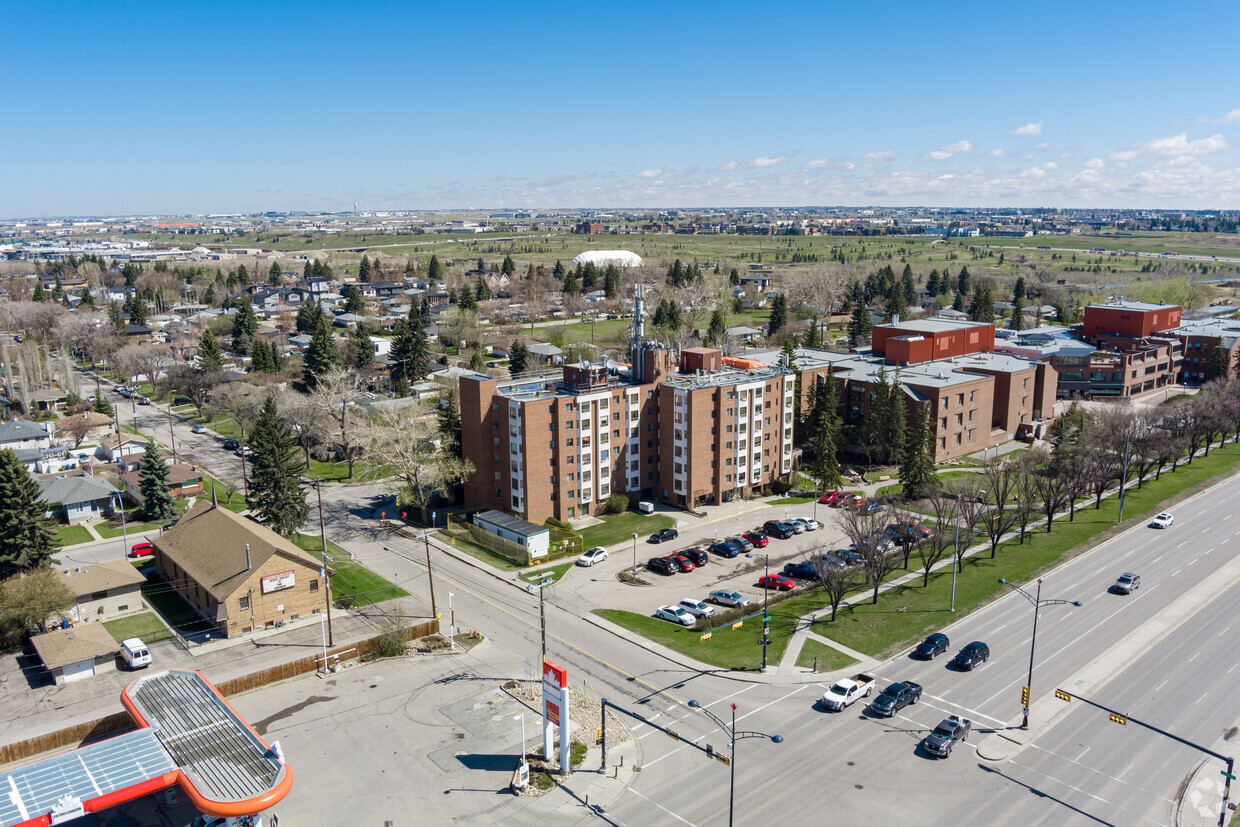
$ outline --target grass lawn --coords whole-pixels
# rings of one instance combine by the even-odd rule
[[[64,526],[56,530],[56,541],[61,547],[93,541],[93,537],[85,527],[78,525]]]
[[[310,469],[302,472],[308,477],[323,481],[342,481],[348,479],[348,464],[344,462],[323,462],[312,459]],[[360,463],[355,463],[355,479],[361,468]]]
[[[139,638],[144,642],[148,644],[158,641],[172,638],[173,634],[159,620],[155,614],[150,611],[139,614],[104,622],[104,626],[119,643],[130,638]]]
[[[545,569],[523,573],[520,577],[529,582],[537,582],[545,579],[549,576],[554,577],[554,581],[558,581],[564,577],[565,573],[575,567],[575,558],[567,562],[560,563]]]
[[[440,539],[452,546],[453,549],[465,553],[486,564],[502,571],[517,571],[528,567],[510,560],[470,541],[464,533],[457,535],[440,530]]]
[[[185,635],[206,631],[214,628],[213,624],[201,616],[178,594],[165,583],[161,581],[149,581],[141,586],[144,601],[157,612],[168,625]]]
[[[593,525],[581,530],[584,545],[587,549],[596,546],[608,547],[624,541],[631,541],[631,535],[637,532],[640,541],[644,541],[649,535],[661,529],[675,527],[675,519],[662,514],[646,515],[631,511],[620,514],[603,516],[601,524]]]
[[[217,503],[221,506],[237,513],[245,511],[248,507],[241,490],[235,489],[229,502],[229,486],[205,474],[203,480],[204,489],[203,493],[197,496],[199,500],[210,500],[214,490]]]
[[[354,606],[362,606],[396,598],[408,596],[408,592],[384,579],[358,563],[351,562],[348,553],[329,540],[328,544],[329,554],[333,557],[332,567],[336,572],[332,579],[332,586],[337,595],[349,595]],[[322,560],[322,543],[320,537],[298,533],[292,538],[296,545]]]
[[[818,497],[808,496],[806,497],[787,497],[770,501],[769,505],[796,505],[815,502]]]
[[[807,639],[804,644],[797,661],[797,667],[812,668],[817,663],[818,671],[829,672],[848,667],[858,662],[856,659],[834,648],[813,639]]]

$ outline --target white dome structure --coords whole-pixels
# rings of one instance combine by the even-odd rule
[[[570,263],[575,264],[582,264],[593,263],[597,266],[603,266],[613,263],[621,267],[637,267],[642,265],[643,259],[635,253],[623,250],[590,250],[582,253],[574,257]]]

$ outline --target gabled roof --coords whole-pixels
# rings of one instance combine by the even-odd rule
[[[0,444],[8,442],[41,438],[45,438],[49,436],[47,432],[41,425],[23,419],[15,419],[0,425]]]
[[[79,597],[126,586],[139,586],[147,581],[131,563],[122,560],[105,563],[97,563],[84,567],[57,570],[58,577]]]
[[[62,477],[40,482],[41,492],[40,498],[50,504],[58,503],[64,505],[86,502],[113,496],[118,492],[109,482],[96,477],[84,476]]]
[[[118,652],[121,648],[102,623],[85,623],[68,629],[61,629],[33,636],[30,640],[44,664],[49,670],[59,668],[97,657]]]
[[[154,541],[155,546],[218,601],[223,602],[271,557],[277,555],[290,561],[316,570],[322,566],[319,560],[265,526],[204,500],[197,503],[176,525]],[[246,559],[247,543],[249,547],[249,570]]]

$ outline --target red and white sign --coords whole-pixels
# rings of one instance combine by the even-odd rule
[[[267,594],[281,590],[294,588],[295,584],[295,572],[292,570],[261,577],[261,594]]]
[[[566,668],[557,665],[544,659],[543,664],[543,682],[546,689],[557,692],[568,685]]]
[[[560,722],[560,712],[558,704],[547,701],[546,704],[546,712],[548,720],[554,725],[559,726]]]
[[[552,755],[553,741],[553,731],[558,728],[560,732],[560,765],[565,768],[569,767],[569,742],[568,733],[571,727],[570,721],[569,690],[566,669],[544,659],[542,688],[543,704],[543,744],[544,756],[549,759]]]

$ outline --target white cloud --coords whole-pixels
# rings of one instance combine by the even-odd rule
[[[819,169],[823,169],[829,165],[829,159],[815,159],[804,164],[800,171],[804,172]]]
[[[1139,156],[1140,152],[1136,150],[1124,150],[1111,153],[1109,157],[1113,160],[1126,162],[1133,160]]]
[[[719,167],[719,171],[732,171],[744,168],[744,166],[741,162],[733,161],[729,161]]]
[[[920,160],[925,161],[939,161],[946,160],[957,154],[971,152],[973,148],[973,144],[968,140],[961,140],[923,155]]]
[[[1206,155],[1225,150],[1229,148],[1229,142],[1220,134],[1215,134],[1206,138],[1190,141],[1187,137],[1187,133],[1180,134],[1148,142],[1141,147],[1145,154],[1164,156],[1175,156],[1186,155],[1197,156]]]
[[[853,162],[848,162],[843,165],[844,170],[851,171],[855,170],[856,166]]]
[[[1009,134],[1017,136],[1037,136],[1042,134],[1044,122],[1031,122],[1009,132]]]
[[[636,173],[636,177],[646,179],[655,178],[662,174],[663,170],[662,168],[655,168],[641,171]]]
[[[996,148],[988,152],[987,152],[985,157],[997,158],[1006,157],[1008,154],[1005,148]]]
[[[894,160],[898,155],[897,151],[889,150],[884,151],[876,151],[868,152],[862,155],[861,159],[865,161],[887,161]]]
[[[734,160],[727,162],[718,168],[721,171],[732,171],[756,168],[765,168],[775,166],[782,163],[788,158],[785,154],[780,156],[760,156],[750,161],[736,161]]]
[[[1093,158],[1085,163],[1084,167],[1091,169],[1099,169],[1104,168],[1105,162],[1100,158]]]
[[[1207,116],[1203,116],[1198,119],[1200,122],[1214,124],[1236,124],[1240,123],[1240,109],[1233,109],[1219,118],[1212,118]]]
[[[1036,150],[1041,151],[1048,149],[1052,146],[1051,142],[1041,142],[1034,146]]]

